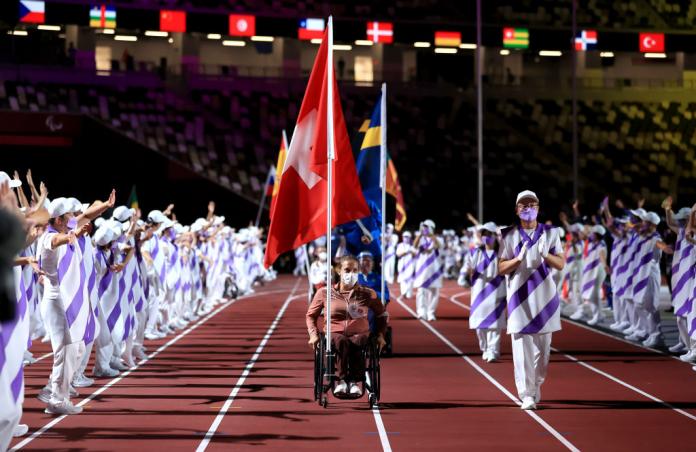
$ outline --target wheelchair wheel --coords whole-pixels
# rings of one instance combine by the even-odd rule
[[[323,378],[323,359],[322,354],[321,339],[319,344],[314,350],[314,400],[317,401],[319,400],[322,394],[323,384],[322,380]]]
[[[370,406],[373,406],[380,398],[381,373],[380,368],[380,352],[377,344],[374,340],[369,344],[368,361],[370,384]]]

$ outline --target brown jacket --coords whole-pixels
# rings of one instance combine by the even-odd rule
[[[358,285],[348,292],[339,293],[337,284],[331,291],[331,333],[340,333],[348,336],[356,334],[369,333],[368,310],[372,310],[374,315],[378,334],[384,334],[387,324],[387,313],[375,291],[369,288]],[[326,288],[322,287],[317,291],[308,309],[306,316],[306,323],[310,337],[318,334],[317,320],[325,306],[326,296]]]

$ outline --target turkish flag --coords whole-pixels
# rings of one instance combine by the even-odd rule
[[[253,36],[256,34],[255,27],[255,16],[251,15],[245,15],[229,14],[229,36]]]
[[[651,52],[655,52],[660,53],[665,51],[665,35],[662,33],[639,33],[639,46],[640,52],[646,53]]]
[[[333,121],[335,159],[331,162],[333,173],[332,214],[331,227],[336,226],[369,216],[370,212],[362,193],[342,110],[335,75],[327,84],[328,28],[324,33],[320,47],[313,67],[283,168],[275,203],[272,208],[270,225],[264,260],[264,264],[267,268],[282,254],[318,238],[327,233],[327,193],[328,189],[327,170],[327,131],[328,83],[333,83],[333,104],[330,109]]]
[[[160,31],[175,32],[186,32],[186,12],[182,11],[160,10]]]

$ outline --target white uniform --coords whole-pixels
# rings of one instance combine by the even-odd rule
[[[384,270],[385,280],[388,284],[393,284],[395,280],[396,254],[396,250],[398,242],[398,236],[393,233],[386,235],[386,241],[385,266]]]
[[[418,317],[430,320],[434,320],[436,311],[439,301],[439,291],[442,286],[442,279],[443,275],[442,264],[439,259],[440,253],[435,244],[436,237],[424,237],[420,240],[417,252],[415,265],[414,286],[417,290],[416,300]]]
[[[400,285],[400,293],[407,298],[411,298],[415,271],[415,249],[410,241],[406,242],[403,241],[397,245],[396,253],[398,260],[398,275],[397,280]]]
[[[661,278],[659,264],[662,253],[656,246],[657,242],[661,241],[660,235],[656,232],[645,238],[639,252],[633,280],[633,297],[639,317],[637,336],[647,336],[660,335],[659,296]]]
[[[603,240],[591,242],[588,248],[587,255],[583,261],[583,265],[581,283],[582,299],[589,304],[593,318],[595,321],[601,317],[600,301],[601,295],[601,286],[606,276],[606,273],[602,259],[606,259],[606,246]]]
[[[625,235],[612,234],[613,241],[610,262],[611,271],[610,280],[613,293],[612,299],[614,316],[615,323],[611,327],[619,330],[624,329],[630,325],[624,301],[616,292],[619,288],[622,279],[619,274],[619,268],[624,259],[624,257],[627,252],[629,242],[629,238]]]
[[[617,279],[619,283],[618,289],[615,294],[615,297],[621,298],[626,317],[630,325],[629,329],[624,331],[625,334],[631,334],[637,327],[637,318],[634,300],[633,299],[633,275],[638,257],[639,252],[644,240],[636,231],[629,231],[627,238],[627,243],[624,254],[617,271]]]
[[[467,273],[472,270],[471,279],[473,283],[471,291],[471,310],[469,318],[469,327],[476,330],[480,348],[484,355],[491,355],[496,358],[500,355],[500,333],[506,324],[506,318],[504,313],[506,305],[506,293],[504,276],[498,274],[498,254],[493,250],[488,250],[483,246],[472,251],[462,270]]]
[[[560,314],[560,301],[556,285],[551,276],[550,269],[542,257],[537,245],[540,237],[544,236],[550,254],[560,255],[562,251],[559,236],[559,229],[539,224],[536,229],[526,231],[517,225],[503,230],[501,259],[508,260],[515,258],[525,241],[528,248],[518,268],[507,277],[508,333],[512,335],[512,344],[515,373],[515,381],[520,399],[533,398],[538,401],[540,394],[540,387],[546,376],[548,366],[552,333],[561,329]]]
[[[567,285],[568,289],[567,302],[571,308],[570,312],[575,312],[581,305],[581,284],[583,247],[582,242],[571,242],[567,248],[565,253],[566,261],[566,265],[561,273],[562,277],[562,282],[559,291],[561,291],[563,285]]]
[[[691,297],[696,273],[694,267],[696,263],[696,251],[693,246],[685,237],[685,228],[680,228],[674,250],[671,281],[672,285],[672,304],[677,321],[679,336],[679,341],[689,349],[692,349],[688,331],[687,318],[691,310],[693,301]]]

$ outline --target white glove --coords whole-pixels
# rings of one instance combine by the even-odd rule
[[[527,250],[527,244],[526,240],[523,244],[523,245],[516,257],[516,258],[518,261],[522,261],[524,257]]]
[[[539,252],[542,257],[543,258],[547,258],[549,253],[548,245],[545,232],[540,237],[537,242]]]

